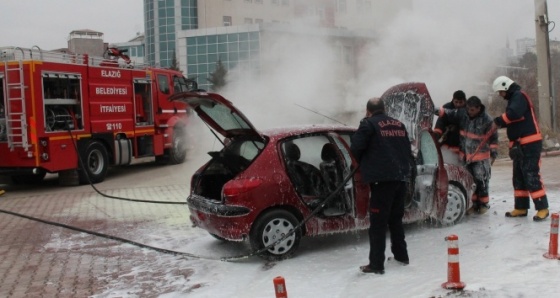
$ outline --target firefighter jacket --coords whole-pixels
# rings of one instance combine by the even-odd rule
[[[507,127],[507,136],[510,141],[510,148],[512,142],[517,141],[522,145],[542,140],[542,138],[531,100],[525,92],[521,91],[521,87],[515,83],[513,83],[506,92],[505,99],[508,101],[505,114],[504,112],[501,116],[495,118],[494,121],[499,127]]]
[[[361,120],[359,127],[351,139],[351,150],[353,155],[359,163],[363,182],[368,183],[387,181],[409,181],[411,173],[411,167],[414,163],[411,150],[411,145],[405,125],[401,122],[382,113],[378,113],[370,117]]]
[[[453,151],[458,153],[460,146],[460,135],[458,125],[450,123],[446,116],[442,116],[437,119],[435,126],[433,131],[440,137],[442,137],[441,145],[446,145]],[[453,102],[449,102],[445,104],[444,103],[443,108],[448,109],[455,109]]]
[[[457,125],[460,129],[460,155],[461,159],[471,162],[479,161],[491,158],[496,158],[498,146],[498,136],[497,131],[492,131],[492,124],[493,120],[485,111],[485,107],[483,104],[479,114],[472,118],[468,116],[467,109],[440,109],[439,114],[440,117],[446,116],[449,122]]]

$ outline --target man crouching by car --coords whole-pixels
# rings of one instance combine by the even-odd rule
[[[362,119],[358,128],[351,140],[351,150],[355,158],[359,162],[363,183],[368,183],[370,187],[370,195],[369,208],[370,220],[369,235],[370,243],[369,264],[360,267],[361,272],[368,273],[384,274],[385,251],[386,245],[386,230],[388,226],[391,237],[391,249],[395,259],[405,265],[409,264],[409,259],[402,220],[404,213],[404,204],[407,193],[407,183],[410,178],[413,161],[410,143],[405,125],[399,121],[385,114],[385,106],[383,100],[379,98],[373,98],[367,101],[366,112],[366,117]]]

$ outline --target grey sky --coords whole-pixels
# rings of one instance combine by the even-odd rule
[[[1,46],[12,46],[29,47],[36,45],[44,49],[51,49],[65,47],[68,35],[72,30],[89,29],[104,32],[106,42],[122,42],[127,41],[134,37],[137,32],[143,32],[143,0],[137,0],[28,0],[1,0],[2,6],[0,21]],[[441,18],[442,22],[451,21],[470,27],[480,22],[485,23],[489,20],[480,20],[487,16],[489,11],[495,11],[494,26],[485,30],[507,32],[503,42],[509,37],[512,48],[516,38],[528,37],[533,38],[535,33],[534,22],[534,1],[526,0],[494,0],[490,1],[472,0],[414,0],[416,10],[420,13],[433,15],[435,19]],[[548,1],[549,18],[560,25],[560,3],[556,1]],[[560,39],[560,26],[551,32],[551,39]],[[517,19],[515,27],[511,25],[511,18]],[[484,30],[475,34],[486,34]],[[512,13],[512,11],[522,12],[521,14]],[[443,27],[448,27],[444,22]]]

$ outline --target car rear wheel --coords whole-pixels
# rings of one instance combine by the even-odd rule
[[[258,251],[274,243],[288,234],[297,226],[298,222],[297,218],[291,213],[285,210],[277,209],[268,212],[259,218],[255,223],[250,234],[250,240],[252,251]],[[298,248],[301,236],[301,229],[297,229],[295,232],[279,243],[271,247],[259,255],[263,258],[272,261],[285,259],[291,257]]]
[[[444,215],[440,221],[440,225],[447,226],[454,225],[462,219],[466,211],[466,196],[464,192],[457,186],[449,183],[447,199],[448,200]]]

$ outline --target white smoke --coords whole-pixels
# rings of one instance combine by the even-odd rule
[[[326,37],[314,38],[305,35],[299,37],[288,34],[278,38],[262,52],[263,65],[272,65],[257,75],[241,68],[230,70],[228,86],[221,93],[239,107],[258,129],[286,125],[335,122],[298,106],[304,106],[314,111],[334,118],[352,114],[351,119],[340,119],[350,125],[356,126],[365,109],[367,99],[381,94],[393,85],[405,82],[414,81],[426,83],[436,106],[442,105],[450,100],[453,92],[459,89],[464,90],[468,96],[475,95],[485,99],[490,91],[489,87],[495,67],[504,63],[503,50],[508,40],[511,48],[515,48],[515,39],[525,32],[531,37],[534,16],[534,4],[518,0],[497,0],[493,1],[475,0],[415,0],[413,10],[404,10],[378,32],[375,40],[361,48],[356,56],[357,74],[349,75],[342,69],[337,45]],[[309,30],[309,24],[292,25],[293,30]]]

